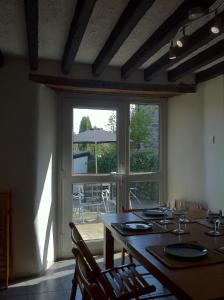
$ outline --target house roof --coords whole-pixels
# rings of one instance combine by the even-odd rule
[[[83,143],[94,144],[105,143],[116,142],[116,133],[110,132],[111,131],[106,131],[102,129],[97,128],[93,128],[77,134],[73,133],[73,143]]]

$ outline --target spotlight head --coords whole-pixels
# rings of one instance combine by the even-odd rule
[[[182,48],[184,45],[183,38],[181,38],[177,40],[176,43],[179,48]]]
[[[217,26],[213,25],[213,27],[212,25],[210,29],[213,34],[219,34],[220,32],[220,28]]]
[[[185,32],[185,27],[182,28],[183,36],[176,41],[177,46],[180,48],[181,48],[187,43],[188,37]]]
[[[221,32],[221,26],[222,28],[221,19],[218,15],[216,10],[215,14],[215,17],[214,22],[210,29],[210,30],[212,33],[217,35],[218,34]]]
[[[172,60],[176,59],[176,55],[174,46],[173,45],[173,41],[171,41],[171,44],[169,50],[169,59]]]

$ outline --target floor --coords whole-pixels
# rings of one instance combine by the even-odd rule
[[[44,276],[42,276],[12,284],[11,284],[7,290],[0,291],[0,299],[9,300],[69,300],[71,286],[71,282],[73,274],[74,266],[74,260],[65,260],[54,263]],[[151,295],[150,299],[158,299],[157,297],[162,294],[169,294],[169,292],[154,278],[149,274],[146,279],[148,279],[152,284],[156,285],[157,289],[156,294]],[[98,263],[103,269],[103,261],[102,257],[96,257]],[[120,263],[120,252],[115,255],[115,262]],[[173,300],[177,298],[170,296],[166,297],[158,298],[161,300],[165,299],[168,300]],[[75,300],[80,300],[81,296],[79,290]],[[139,271],[144,272],[143,268],[139,266]]]

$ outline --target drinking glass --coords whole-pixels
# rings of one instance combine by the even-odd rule
[[[187,213],[188,213],[186,209],[184,210],[182,210],[182,214],[180,218],[180,222],[185,224],[190,222],[190,221],[187,217]]]
[[[207,215],[209,222],[213,223],[214,224],[214,228],[213,229],[208,231],[208,234],[213,236],[217,236],[221,235],[221,232],[219,230],[220,224],[220,220],[222,217],[222,211],[220,210],[215,209],[211,210],[209,209],[207,213]]]
[[[164,218],[158,222],[163,225],[170,224],[171,223],[170,220],[169,220],[165,217],[167,217],[168,208],[166,207],[160,207],[160,209],[163,213],[164,215],[163,216]]]
[[[172,231],[173,233],[178,234],[184,234],[186,232],[185,229],[181,228],[181,224],[184,224],[180,221],[183,219],[184,215],[180,215],[180,216],[177,221],[177,226],[178,224],[177,228]]]

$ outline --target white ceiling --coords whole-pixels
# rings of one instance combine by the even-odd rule
[[[72,18],[74,13],[76,1],[72,0],[39,0],[39,58],[49,59],[61,61]],[[128,0],[98,0],[96,3],[74,62],[92,64],[100,51],[128,2]],[[145,14],[123,44],[110,63],[111,66],[122,66],[157,28],[166,20],[184,0],[157,0]],[[5,54],[16,56],[27,56],[27,50],[26,29],[24,7],[24,1],[20,0],[0,0],[0,50]],[[168,45],[166,45],[146,62],[141,68],[145,68],[148,66],[162,55],[167,52]],[[196,30],[206,19],[201,21],[197,24],[194,24],[191,31]],[[205,49],[210,45],[208,44],[191,55],[192,56]],[[224,37],[222,35],[212,41],[211,45]],[[217,0],[216,5],[224,1],[222,0]]]
[[[74,13],[76,1],[72,0],[39,0],[39,57],[47,59],[61,60],[71,21]],[[76,62],[92,64],[105,42],[127,4],[129,0],[98,0],[96,3],[81,44],[75,60]],[[26,27],[25,22],[24,1],[20,0],[0,0],[0,48],[4,54],[23,56],[27,56]],[[157,0],[151,8],[139,22],[112,60],[110,65],[116,66],[120,66],[125,63],[128,59],[160,25],[178,6],[183,0]]]

